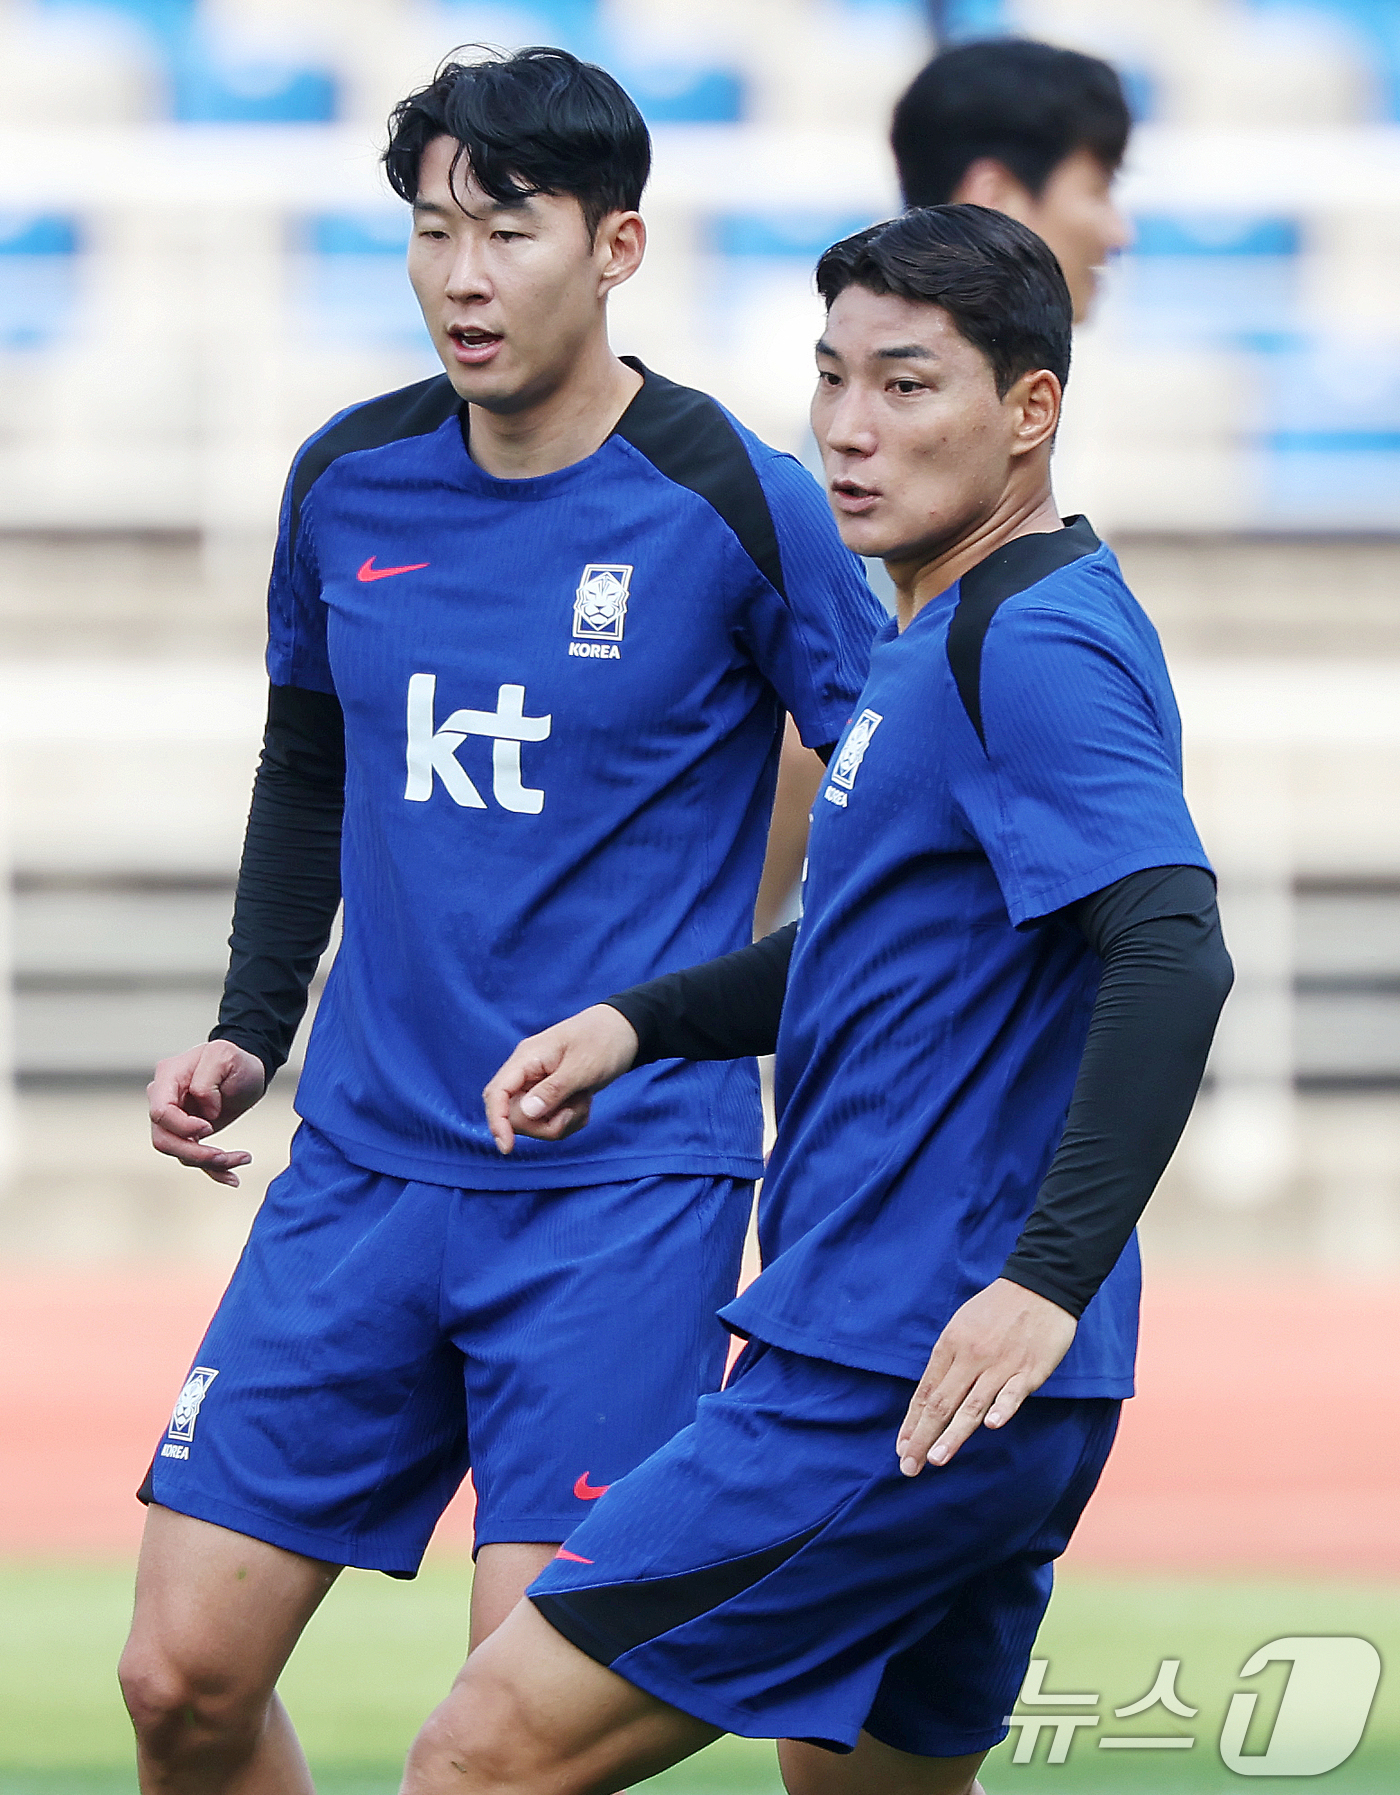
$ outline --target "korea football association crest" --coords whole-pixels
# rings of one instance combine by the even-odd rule
[[[829,781],[825,791],[826,798],[841,807],[846,807],[848,801],[846,794],[853,789],[855,780],[875,732],[883,720],[883,715],[866,708],[852,726],[830,771]]]
[[[193,1440],[196,1424],[201,1406],[219,1373],[215,1368],[196,1367],[191,1372],[177,1400],[167,1435],[168,1440],[188,1443]]]
[[[584,658],[620,659],[620,650],[615,646],[623,637],[633,566],[623,564],[589,564],[584,569],[575,595],[574,616],[570,654]]]

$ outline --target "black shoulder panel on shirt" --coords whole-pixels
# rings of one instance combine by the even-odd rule
[[[290,542],[294,547],[302,507],[314,483],[341,455],[385,446],[393,441],[434,432],[463,405],[445,373],[374,399],[351,411],[307,449],[297,466],[291,494]]]
[[[1071,563],[1093,553],[1101,544],[1084,516],[1067,519],[1063,530],[1022,536],[1004,544],[962,577],[958,605],[948,627],[947,650],[948,662],[967,713],[985,749],[980,696],[980,671],[984,639],[996,611],[1004,601]]]
[[[639,450],[663,475],[706,500],[731,529],[752,561],[780,595],[786,597],[778,537],[766,496],[740,437],[716,400],[654,374],[633,357],[621,358],[644,376],[644,383],[613,432]]]

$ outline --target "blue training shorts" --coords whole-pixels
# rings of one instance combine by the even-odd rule
[[[542,1192],[472,1191],[386,1176],[351,1165],[325,1137],[304,1123],[294,1139],[290,1167],[270,1186],[237,1269],[200,1349],[141,1495],[171,1509],[327,1562],[412,1576],[440,1515],[471,1466],[477,1495],[476,1543],[560,1541],[603,1491],[693,1419],[697,1398],[721,1383],[729,1339],[714,1313],[735,1291],[753,1186],[728,1177],[676,1175]]]
[[[724,1392],[703,1398],[695,1421],[599,1502],[527,1593],[547,1620],[590,1657],[680,1710],[739,1736],[798,1738],[843,1752],[865,1731],[897,1750],[933,1758],[982,1752],[1003,1740],[1052,1586],[1052,1560],[1062,1552],[1108,1457],[1121,1405],[1112,1398],[1031,1398],[1001,1430],[978,1429],[948,1465],[907,1480],[898,1470],[894,1438],[915,1387],[910,1381],[803,1357],[757,1342],[748,1348]]]

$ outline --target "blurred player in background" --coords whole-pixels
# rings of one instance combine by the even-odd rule
[[[899,599],[815,807],[802,923],[710,964],[649,982],[522,1043],[485,1094],[497,1141],[509,1153],[517,1130],[557,1139],[586,1124],[593,1092],[654,1056],[720,1057],[776,1047],[779,1126],[760,1201],[764,1270],[723,1317],[751,1342],[723,1393],[701,1399],[697,1421],[607,1495],[459,1679],[410,1755],[408,1795],[608,1789],[694,1752],[722,1731],[776,1738],[791,1795],[967,1795],[1017,1696],[1061,1553],[1104,1465],[1133,1372],[1140,1282],[1134,1228],[1186,1122],[1230,977],[1210,871],[1182,794],[1179,722],[1157,636],[1086,520],[1056,515],[1049,466],[1070,354],[1071,295],[1044,241],[1011,219],[969,205],[913,212],[834,246],[817,269],[828,311],[812,417],[843,538],[888,565]]]
[[[1082,53],[1029,40],[1004,38],[953,46],[932,58],[895,106],[891,137],[904,203],[911,208],[967,201],[1002,212],[1032,228],[1055,252],[1070,291],[1076,323],[1090,312],[1104,263],[1131,240],[1131,228],[1113,200],[1112,187],[1127,148],[1132,122],[1119,77],[1108,63]]]
[[[966,201],[1005,213],[1034,229],[1056,254],[1070,290],[1076,322],[1084,320],[1092,306],[1104,263],[1131,240],[1131,228],[1113,200],[1113,184],[1126,152],[1132,121],[1118,75],[1108,63],[1081,53],[1028,40],[1004,38],[961,45],[941,52],[926,65],[899,101],[893,118],[892,141],[904,203],[911,208]],[[756,933],[762,935],[790,914],[807,838],[801,820],[820,783],[821,769],[790,727],[783,748],[778,790],[789,800],[778,810],[756,916]]]
[[[692,1418],[698,1394],[719,1384],[727,1344],[713,1311],[734,1294],[762,1138],[753,1064],[660,1066],[622,1088],[578,1146],[501,1159],[482,1120],[479,1091],[515,1041],[575,1002],[749,940],[785,711],[814,749],[834,743],[861,685],[880,613],[811,476],[749,434],[714,402],[612,354],[606,299],[640,264],[650,143],[639,112],[610,76],[556,49],[470,66],[451,64],[395,111],[385,165],[414,214],[409,272],[446,375],[349,409],[301,449],[288,482],[270,592],[270,713],[239,880],[230,971],[212,1041],[162,1063],[150,1091],[155,1146],[227,1185],[248,1157],[207,1138],[253,1104],[287,1054],[344,887],[344,931],[308,1051],[290,1168],[272,1185],[153,1461],[133,1629],[121,1669],[146,1791],[307,1791],[308,1769],[274,1684],[303,1627],[345,1564],[409,1577],[470,1463],[478,1496],[472,1642],[487,1636],[596,1497]]]

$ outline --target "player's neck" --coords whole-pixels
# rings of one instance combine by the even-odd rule
[[[1044,485],[1028,498],[1009,493],[993,512],[953,540],[933,546],[927,554],[885,563],[896,588],[898,623],[902,632],[926,605],[1008,541],[1026,535],[1059,531],[1063,526],[1050,489]]]
[[[503,479],[525,479],[554,472],[588,458],[604,443],[642,385],[642,376],[615,357],[604,337],[571,368],[566,379],[534,403],[512,412],[493,412],[476,405],[469,406],[469,438],[471,458],[489,475]]]

